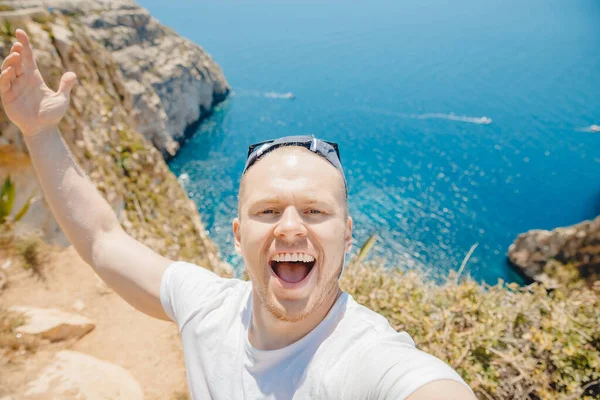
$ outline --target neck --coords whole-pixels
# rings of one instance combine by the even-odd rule
[[[343,293],[337,284],[334,290],[330,291],[325,300],[320,303],[307,317],[295,322],[284,321],[279,319],[274,316],[264,307],[257,294],[253,291],[252,321],[249,332],[249,339],[251,344],[256,348],[260,350],[274,350],[283,348],[292,344],[304,337],[323,321],[339,297]]]

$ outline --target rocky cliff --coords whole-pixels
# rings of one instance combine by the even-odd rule
[[[600,216],[593,220],[584,222],[568,227],[558,228],[551,231],[541,230],[533,230],[518,236],[516,240],[509,248],[508,256],[511,263],[531,279],[555,284],[574,279],[583,278],[590,283],[600,279]]]
[[[100,191],[113,206],[128,233],[165,255],[173,258],[188,259],[217,271],[226,266],[220,262],[216,247],[207,236],[194,203],[189,199],[164,161],[161,152],[174,150],[177,146],[173,140],[181,131],[227,93],[227,85],[218,68],[202,50],[161,26],[143,10],[128,1],[114,2],[68,1],[63,9],[60,2],[52,2],[56,9],[48,9],[48,2],[19,0],[0,2],[0,57],[5,58],[13,40],[14,29],[21,27],[28,31],[35,48],[39,67],[49,85],[55,88],[64,70],[73,70],[79,76],[79,83],[74,90],[69,111],[60,127],[66,142],[79,163]],[[44,202],[19,132],[3,113],[0,117],[0,178],[10,174],[15,182],[18,194],[15,207],[19,207],[31,194],[38,196],[19,229],[39,228],[48,241],[65,242],[61,232]],[[179,50],[171,49],[172,61],[153,58],[168,43]],[[177,103],[189,101],[187,111],[178,108]],[[109,43],[110,31],[115,38],[113,45]],[[147,67],[156,63],[161,65],[155,69]],[[204,64],[193,65],[200,59]],[[41,4],[45,7],[32,7]]]
[[[230,88],[219,67],[204,50],[194,43],[179,36],[172,30],[162,25],[144,9],[136,5],[133,0],[3,0],[4,4],[15,8],[16,12],[27,12],[43,13],[46,9],[66,15],[83,27],[87,35],[107,49],[121,71],[123,84],[132,97],[133,115],[137,129],[166,156],[174,155],[187,127],[209,113],[214,105],[227,97]]]

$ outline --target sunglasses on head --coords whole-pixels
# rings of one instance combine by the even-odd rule
[[[266,154],[280,147],[287,146],[298,146],[303,147],[325,158],[344,175],[342,167],[338,144],[333,142],[325,141],[314,137],[314,135],[303,135],[301,136],[289,136],[265,141],[253,144],[249,146],[246,164],[242,175],[255,163]]]

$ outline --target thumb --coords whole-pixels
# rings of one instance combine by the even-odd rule
[[[71,72],[66,72],[61,78],[58,90],[58,93],[65,94],[68,98],[73,87],[76,83],[77,81],[77,77],[75,73]]]

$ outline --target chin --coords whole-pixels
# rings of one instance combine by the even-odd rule
[[[300,300],[283,300],[278,299],[273,295],[271,295],[266,305],[267,310],[276,318],[282,321],[291,322],[297,322],[305,319],[313,311],[314,307],[311,307],[310,299]]]
[[[301,288],[296,288],[292,289],[283,287],[280,281],[271,277],[267,286],[267,293],[263,298],[263,302],[269,312],[278,319],[290,322],[296,322],[305,318],[314,310],[317,296],[319,297],[320,291],[316,281],[311,283],[309,279]]]

